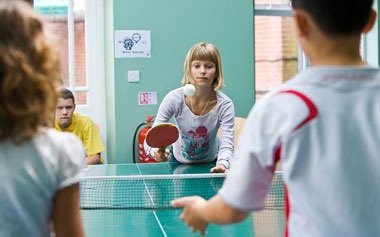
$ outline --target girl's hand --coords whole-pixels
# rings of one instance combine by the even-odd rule
[[[213,167],[210,171],[212,173],[228,173],[228,169],[222,164],[218,164],[218,165],[215,166],[217,167]]]
[[[165,147],[160,147],[162,148],[156,148],[154,151],[154,159],[158,162],[164,162],[168,161],[168,158],[170,151],[169,149],[165,149]]]

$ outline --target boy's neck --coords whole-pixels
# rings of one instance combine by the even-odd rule
[[[320,39],[314,42],[317,42],[310,46],[310,61],[312,66],[364,66],[368,64],[362,60],[359,50],[360,41],[360,37],[355,37],[345,36],[343,37],[337,37],[325,39]]]

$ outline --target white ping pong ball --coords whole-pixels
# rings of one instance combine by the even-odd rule
[[[196,90],[195,86],[191,84],[188,84],[183,87],[184,93],[186,96],[190,97],[194,95]]]

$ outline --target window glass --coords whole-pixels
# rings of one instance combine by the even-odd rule
[[[296,74],[298,70],[298,45],[293,21],[292,17],[272,16],[255,16],[255,71],[256,101],[265,93],[277,87],[285,82]]]
[[[87,104],[87,92],[76,92],[75,94],[76,104],[79,105]]]
[[[73,59],[69,59],[68,42],[68,0],[34,0],[34,6],[36,10],[43,15],[49,23],[48,25],[52,31],[56,36],[58,42],[58,46],[61,52],[61,77],[65,87],[72,88],[81,87],[87,88],[86,69],[86,55],[85,32],[85,0],[73,0],[74,20],[74,43],[75,55]],[[74,85],[70,85],[69,72],[69,60],[75,60],[75,76]],[[78,104],[87,104],[87,92],[74,93],[82,95],[75,99]]]

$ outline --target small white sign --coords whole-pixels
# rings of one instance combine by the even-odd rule
[[[139,95],[139,105],[150,105],[157,104],[157,92],[139,92],[138,97]]]
[[[115,58],[151,58],[151,34],[150,30],[115,30]]]

